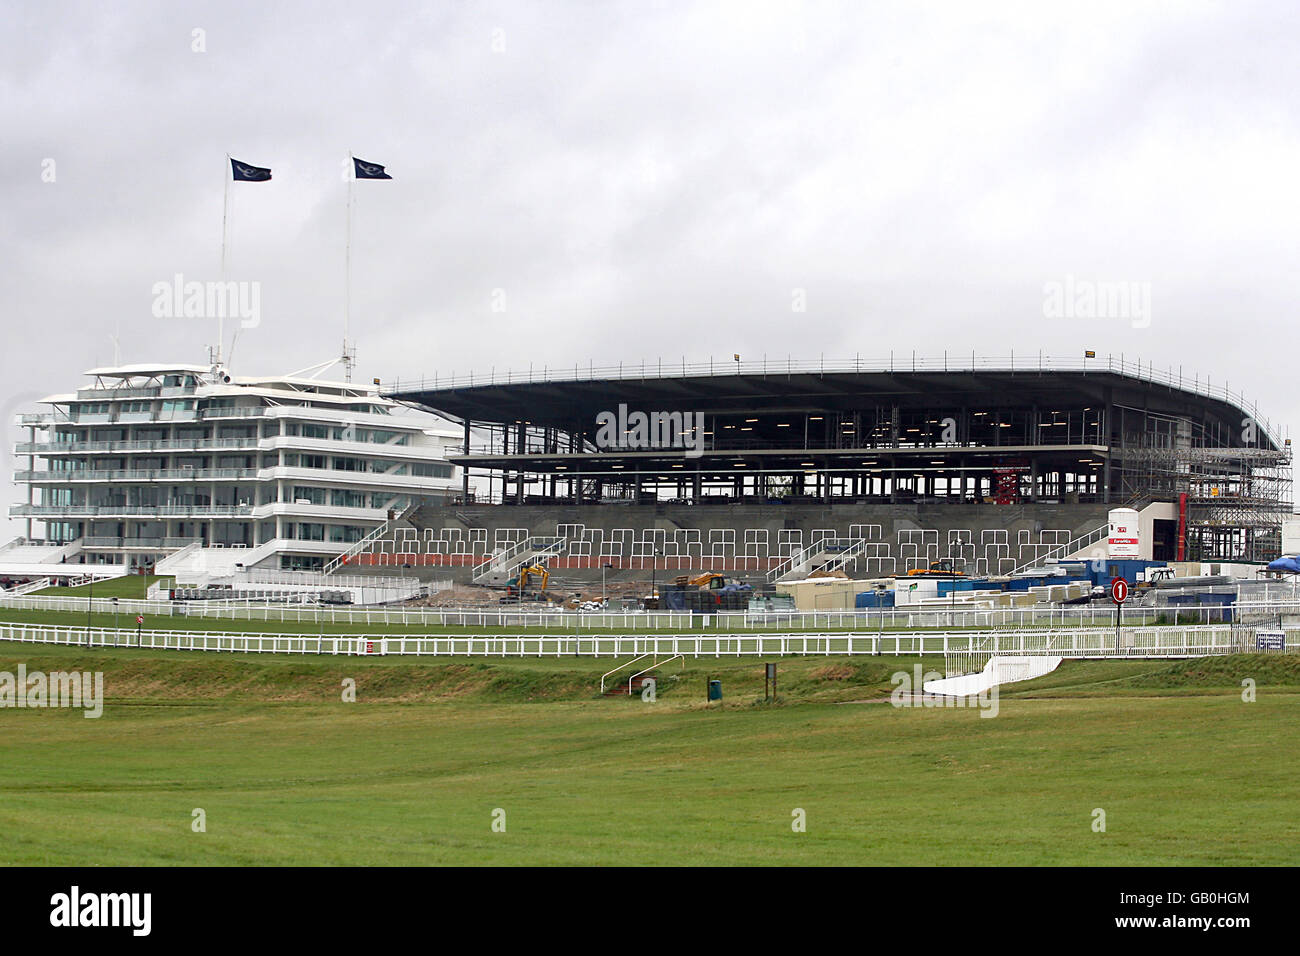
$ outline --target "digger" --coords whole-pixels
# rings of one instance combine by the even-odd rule
[[[701,590],[719,590],[725,587],[727,583],[727,577],[721,573],[707,572],[695,577],[683,575],[677,577],[674,583],[682,589],[693,588]]]
[[[530,594],[529,585],[535,578],[539,582],[535,591],[530,595],[536,600],[546,600],[545,592],[549,582],[549,571],[544,565],[537,564],[521,567],[516,575],[506,582],[506,592],[507,598],[521,601]]]

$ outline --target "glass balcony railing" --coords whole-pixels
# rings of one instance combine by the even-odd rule
[[[250,480],[258,478],[259,468],[183,468],[173,469],[59,470],[15,471],[14,482],[53,483],[95,481],[127,481]]]

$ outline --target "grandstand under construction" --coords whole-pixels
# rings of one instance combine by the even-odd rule
[[[725,363],[558,369],[391,384],[382,393],[460,422],[464,448],[449,459],[464,470],[460,494],[431,499],[353,550],[344,560],[365,565],[363,555],[392,554],[391,563],[465,567],[478,577],[529,538],[577,567],[610,568],[636,558],[656,568],[715,567],[720,561],[766,573],[821,540],[832,553],[847,551],[870,573],[898,571],[956,554],[986,573],[1005,573],[1030,562],[1076,552],[1094,542],[1109,507],[1134,507],[1145,515],[1149,557],[1193,561],[1267,561],[1279,554],[1281,520],[1291,512],[1290,441],[1239,394],[1203,378],[1114,358],[1070,360],[971,358],[967,360]]]

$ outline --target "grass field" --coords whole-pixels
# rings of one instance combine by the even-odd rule
[[[466,660],[419,663],[389,659],[256,658],[0,644],[0,671],[92,669],[105,672],[107,703],[98,721],[71,710],[0,710],[6,759],[0,766],[0,862],[12,864],[1260,864],[1293,865],[1300,860],[1300,802],[1295,785],[1300,717],[1300,657],[1239,657],[1192,661],[1068,662],[1045,679],[1004,687],[997,718],[983,720],[975,709],[892,708],[890,675],[922,661],[907,658],[787,659],[780,661],[781,702],[763,704],[761,661],[696,660],[662,669],[657,702],[595,697],[599,677],[613,662],[574,659]],[[723,680],[724,707],[702,704],[704,680]],[[1258,682],[1258,702],[1242,702],[1240,681],[1247,676]],[[1106,833],[1092,832],[1093,808],[1106,810]],[[356,680],[356,703],[341,701],[343,679]],[[191,832],[193,809],[206,811],[206,833]],[[492,832],[493,810],[505,811],[506,833]],[[794,809],[806,812],[806,832],[792,832]]]
[[[33,592],[38,595],[65,597],[85,597],[104,598],[117,597],[127,599],[145,599],[150,586],[165,578],[158,576],[132,575],[124,575],[89,584],[72,587],[56,586]],[[166,581],[174,581],[171,577]]]

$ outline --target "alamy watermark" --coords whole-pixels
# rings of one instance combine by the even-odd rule
[[[49,918],[50,926],[58,928],[129,928],[136,937],[148,936],[151,931],[151,914],[152,894],[147,892],[107,893],[83,892],[79,886],[72,885],[68,893],[56,893],[50,897],[51,912]]]
[[[261,322],[261,285],[259,281],[239,280],[206,281],[186,280],[183,274],[177,272],[171,281],[156,281],[152,287],[152,313],[155,318],[238,319],[242,328],[256,328]]]
[[[897,708],[979,708],[981,718],[997,717],[999,709],[999,693],[997,684],[966,694],[944,694],[925,691],[926,684],[944,679],[944,675],[934,671],[924,671],[922,665],[916,664],[912,673],[900,671],[891,675],[891,684],[895,685],[891,695],[891,705]]]
[[[597,431],[594,444],[602,450],[682,450],[686,458],[698,458],[702,455],[704,442],[704,414],[699,412],[629,411],[627,403],[619,404],[617,411],[601,411],[596,415]]]
[[[84,708],[84,717],[90,719],[99,718],[103,711],[103,672],[70,672],[54,671],[47,674],[40,671],[27,672],[25,663],[19,663],[17,674],[0,670],[0,708]]]
[[[1132,328],[1148,328],[1151,324],[1151,283],[1134,281],[1109,281],[1080,279],[1068,274],[1061,280],[1051,280],[1044,284],[1043,315],[1050,319],[1117,319],[1131,322]]]

